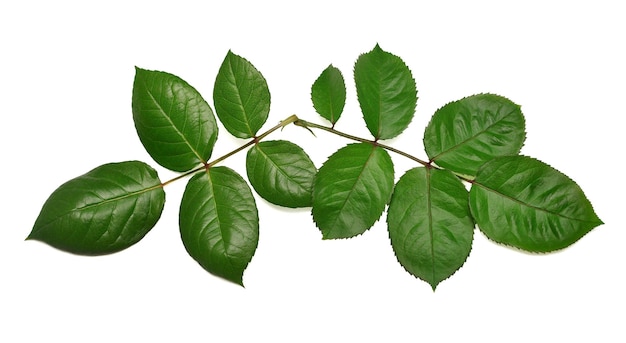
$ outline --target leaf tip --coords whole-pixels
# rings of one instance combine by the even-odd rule
[[[235,281],[236,284],[240,286],[240,287],[245,289],[246,288],[244,284],[242,279],[238,279],[240,280]]]
[[[33,240],[41,240],[38,236],[38,234],[40,227],[39,227],[36,222],[35,224],[31,230],[31,231],[24,240],[26,241]]]
[[[237,285],[245,289],[245,287],[243,281],[243,272],[234,274],[223,274],[215,273],[211,271],[206,268],[203,268],[206,270],[210,273],[226,281]]]
[[[149,70],[136,66],[134,66],[136,76],[138,74],[139,74],[143,73],[148,71]]]

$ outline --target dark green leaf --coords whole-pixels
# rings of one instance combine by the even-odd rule
[[[312,86],[311,96],[315,110],[324,118],[328,120],[334,125],[340,117],[344,108],[346,99],[346,89],[344,79],[339,69],[336,68],[331,65],[326,68]]]
[[[211,108],[196,90],[180,78],[167,73],[136,68],[136,74],[133,89],[132,103],[133,117],[138,135],[143,145],[155,161],[164,167],[176,171],[187,171],[205,162],[210,158],[218,133],[217,125]]]
[[[265,141],[257,144],[249,150],[246,163],[248,179],[258,194],[268,201],[277,205],[294,208],[311,206],[312,200],[312,184],[317,170],[307,154],[298,145],[282,140],[279,141]]]
[[[494,159],[479,169],[470,192],[470,206],[472,214],[483,233],[494,241],[532,252],[547,252],[564,248],[574,243],[592,229],[602,223],[595,213],[589,201],[576,183],[566,176],[543,162],[524,156],[511,156]]]
[[[496,157],[518,154],[525,139],[525,121],[520,107],[504,97],[491,94],[480,94],[464,98],[446,105],[436,111],[426,129],[424,137],[424,145],[429,158],[438,165],[464,175],[474,176],[479,167],[488,161]]]
[[[382,214],[389,199],[393,188],[394,176],[393,164],[388,154],[384,149],[369,143],[357,143],[349,145],[332,154],[320,169],[314,181],[312,211],[314,220],[321,231],[324,239],[347,238],[361,234],[371,227]]]
[[[358,99],[368,129],[376,139],[387,139],[395,137],[407,128],[414,115],[417,99],[416,85],[410,70],[399,57],[384,51],[377,44],[373,50],[360,56],[355,65],[354,74]]]
[[[189,181],[185,190],[181,204],[179,221],[182,240],[187,251],[204,269],[211,273],[241,285],[243,273],[253,256],[258,244],[259,226],[257,208],[251,192],[245,181],[234,171],[226,167],[214,167],[197,174]]]
[[[262,75],[249,61],[229,51],[220,68],[214,85],[214,103],[218,117],[226,129],[233,135],[240,138],[249,138],[255,136],[267,119],[270,108],[270,93],[265,79]]]
[[[134,244],[143,238],[157,222],[162,212],[165,200],[165,195],[156,171],[146,164],[138,161],[130,161],[102,165],[83,175],[66,182],[53,192],[45,203],[28,238],[41,241],[59,249],[76,254],[91,255],[99,255],[117,252]]]
[[[389,233],[393,249],[401,265],[411,274],[429,283],[434,290],[438,284],[456,272],[465,262],[470,252],[473,238],[474,223],[469,212],[467,191],[458,178],[449,171],[429,168],[415,168],[406,172],[397,183],[389,206],[387,218]]]

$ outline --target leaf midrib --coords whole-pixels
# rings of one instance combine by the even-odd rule
[[[212,197],[207,201],[211,201],[213,206],[215,209],[215,219],[219,228],[220,234],[220,242],[224,252],[224,256],[230,265],[233,269],[237,269],[233,263],[232,258],[228,252],[227,245],[224,238],[225,234],[224,230],[218,209],[218,203],[215,190],[215,186],[211,175],[210,170],[206,170],[206,175],[211,192]]]
[[[525,202],[520,199],[514,198],[514,197],[503,193],[495,189],[489,187],[474,180],[473,184],[479,186],[488,191],[490,191],[504,198],[537,211],[544,212],[549,214],[555,216],[568,220],[575,221],[583,223],[588,223],[592,224],[597,222],[596,221],[586,220],[568,217],[556,212],[530,204]]]
[[[231,62],[230,60],[228,65],[230,73],[232,77],[232,84],[236,90],[235,95],[238,101],[238,104],[241,110],[243,117],[243,121],[248,131],[247,133],[250,137],[254,136],[254,132],[250,126],[250,120],[243,101],[241,94],[241,90],[237,82],[237,78],[234,69],[232,60]],[[251,94],[248,95],[251,96]]]
[[[161,184],[140,190],[118,196],[101,201],[93,203],[83,206],[71,209],[62,214],[57,216],[53,219],[46,223],[39,226],[41,228],[46,227],[72,213],[77,212],[83,211],[92,208],[102,206],[109,203],[119,201],[139,195],[150,192],[163,186]]]
[[[374,153],[376,147],[372,145],[372,149],[369,154],[359,173],[359,174],[355,179],[355,181],[353,185],[349,191],[347,196],[345,197],[343,202],[339,210],[337,215],[333,221],[333,225],[330,227],[335,227],[337,222],[341,216],[341,214],[343,211],[349,198],[350,198],[356,187],[356,185],[361,178]]]
[[[199,152],[193,147],[183,132],[181,132],[161,105],[157,100],[150,89],[147,86],[146,82],[144,80],[144,86],[148,95],[149,95],[152,102],[156,105],[158,109],[161,113],[167,120],[176,133],[180,136],[185,143],[193,153],[197,157],[199,162],[201,163],[205,162],[203,158]]]
[[[288,180],[291,181],[297,185],[302,191],[307,192],[309,191],[302,185],[294,179],[289,176],[280,165],[275,162],[258,144],[256,147],[261,154],[266,157],[267,160],[271,162],[280,173],[282,175]]]
[[[103,200],[103,201],[83,206],[72,210],[67,213],[70,213],[74,211],[85,210],[90,208],[100,206],[112,202],[120,201],[126,198],[134,197],[134,196],[149,192],[159,188],[163,188],[162,184],[158,184],[160,185],[156,185],[140,190],[136,191],[112,198]]]
[[[480,136],[484,134],[488,131],[493,127],[501,123],[505,119],[507,118],[517,110],[513,109],[505,115],[495,122],[473,135],[453,146],[447,149],[442,151],[435,156],[434,155],[430,160],[435,161],[443,155],[447,154],[465,145],[469,142],[476,139]],[[501,108],[505,105],[501,105],[500,108]]]
[[[430,168],[426,168],[427,197],[427,205],[428,221],[429,229],[431,254],[432,270],[432,282],[435,283],[436,281],[435,274],[436,276],[435,259],[436,261],[435,254],[434,242],[433,223],[432,211],[431,190],[431,172]]]

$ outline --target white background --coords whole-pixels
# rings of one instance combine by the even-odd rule
[[[267,342],[439,341],[526,342],[569,341],[624,342],[625,296],[624,170],[623,166],[626,64],[624,8],[618,1],[521,2],[517,5],[480,1],[425,5],[415,1],[342,2],[337,0],[308,2],[234,1],[119,2],[7,1],[0,4],[0,95],[2,176],[0,238],[0,342],[262,341]],[[214,78],[228,49],[250,60],[266,76],[273,99],[267,129],[293,113],[305,119],[324,123],[314,112],[309,98],[310,86],[324,68],[331,63],[342,70],[348,85],[348,104],[337,129],[367,137],[358,108],[351,72],[357,56],[372,49],[375,44],[401,57],[412,70],[420,93],[414,121],[401,137],[386,143],[424,158],[421,133],[435,110],[446,103],[478,92],[498,93],[521,105],[526,117],[528,137],[522,152],[545,161],[577,181],[605,223],[566,250],[548,255],[531,255],[494,245],[477,230],[472,252],[464,267],[432,292],[429,285],[408,275],[394,259],[383,220],[355,240],[323,241],[307,210],[287,210],[271,206],[257,197],[261,226],[259,247],[244,276],[245,289],[209,275],[187,255],[178,235],[177,215],[184,181],[168,186],[166,207],[159,223],[140,243],[120,253],[102,257],[76,257],[35,241],[24,241],[46,197],[62,183],[103,163],[138,159],[154,165],[163,181],[177,175],[154,164],[139,142],[132,121],[130,98],[135,66],[175,73],[197,88],[211,104]],[[319,166],[328,155],[348,141],[319,132],[317,138],[292,125],[269,138],[291,140],[302,146]],[[222,129],[214,154],[214,158],[242,144]],[[396,178],[415,165],[395,154]],[[244,153],[223,163],[244,174]]]

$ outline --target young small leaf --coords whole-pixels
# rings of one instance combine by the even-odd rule
[[[270,108],[270,93],[265,79],[259,71],[247,60],[229,51],[226,56],[219,70],[215,83],[213,96],[217,115],[224,126],[233,136],[240,138],[250,138],[254,136],[267,120]]]
[[[467,191],[458,178],[449,171],[430,168],[415,168],[406,172],[400,179],[395,187],[389,206],[387,218],[389,234],[393,249],[400,264],[411,274],[429,283],[434,291],[438,284],[456,272],[465,262],[470,252],[473,238],[474,224],[469,211]]]
[[[595,227],[602,224],[580,187],[568,177],[541,161],[525,156],[509,156],[495,159],[483,165],[479,170],[470,191],[470,206],[471,212],[482,232],[494,241],[532,252],[548,252],[564,248],[574,243]]]
[[[344,108],[346,99],[346,91],[345,82],[342,74],[339,69],[331,65],[321,73],[321,74],[312,86],[311,95],[312,100],[315,110],[324,118],[328,120],[334,125],[340,117]]]
[[[127,162],[105,164],[65,183],[55,190],[44,204],[31,232],[27,239],[39,240],[59,249],[72,253],[86,255],[99,255],[113,253],[127,248],[139,241],[149,232],[159,219],[165,202],[165,195],[156,171],[143,162],[129,161]]]
[[[213,274],[243,286],[242,277],[244,271],[254,255],[258,243],[259,227],[257,208],[250,189],[242,177],[232,170],[226,167],[213,167],[192,177],[186,187],[180,207],[179,222],[182,241],[189,255],[197,261],[204,269]]]
[[[417,96],[416,85],[410,70],[400,58],[390,53],[383,51],[377,44],[373,50],[360,56],[357,61],[354,68],[354,75],[359,103],[368,129],[376,139],[387,139],[395,137],[407,128],[413,117],[416,108]]]
[[[180,172],[189,170],[205,162],[210,158],[218,133],[217,126],[213,112],[210,107],[198,92],[190,85],[176,76],[167,73],[136,68],[132,99],[132,107],[134,123],[141,142],[154,160],[165,168]]]
[[[355,143],[342,148],[329,157],[319,171],[314,181],[312,214],[314,220],[321,231],[324,239],[347,238],[361,234],[371,227],[382,214],[390,198],[393,187],[394,177],[393,164],[389,155],[384,149],[369,143]]]
[[[424,136],[424,145],[429,158],[440,166],[461,174],[474,176],[481,165],[490,160],[497,157],[518,154],[525,139],[525,121],[519,105],[515,104],[506,98],[492,94],[478,94],[449,103],[436,111],[426,129]]]
[[[294,208],[312,206],[312,185],[317,169],[307,154],[296,144],[282,140],[278,141],[266,141],[258,143],[248,151],[246,164],[248,179],[258,194],[268,201],[277,205]]]

